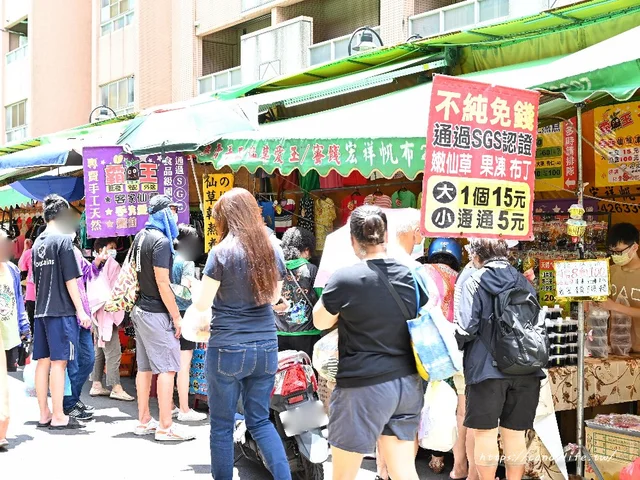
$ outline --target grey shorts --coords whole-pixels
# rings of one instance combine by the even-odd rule
[[[176,337],[169,314],[147,312],[135,306],[131,315],[136,335],[136,353],[138,372],[150,372],[157,374],[172,372],[178,372],[180,368],[180,342]]]
[[[375,451],[377,440],[381,435],[394,436],[403,441],[414,441],[417,437],[422,407],[424,399],[422,379],[417,375],[410,375],[405,377],[376,385],[363,387],[345,388],[336,387],[331,397],[329,412],[330,417],[328,439],[332,446],[345,451],[367,455]]]

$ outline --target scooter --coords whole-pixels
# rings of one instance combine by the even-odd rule
[[[291,470],[293,479],[304,480],[324,480],[323,464],[329,457],[329,447],[326,437],[326,428],[328,420],[323,403],[319,400],[317,392],[318,388],[317,380],[308,355],[304,352],[292,351],[283,351],[278,354],[279,363],[270,403],[270,418],[283,442]],[[254,462],[265,464],[258,447],[247,428],[242,409],[240,407],[235,422],[234,442],[241,454],[237,459],[244,457]]]

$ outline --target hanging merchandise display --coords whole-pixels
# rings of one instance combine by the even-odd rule
[[[405,187],[393,193],[391,198],[392,204],[392,208],[416,208],[416,197],[414,193],[409,190]]]
[[[273,201],[270,200],[258,199],[258,205],[260,206],[263,219],[267,227],[271,229],[271,230],[275,230],[275,207]]]
[[[101,238],[118,236],[135,235],[144,225],[148,218],[147,205],[151,197],[158,194],[164,194],[172,198],[178,206],[178,223],[189,223],[189,208],[188,163],[182,154],[150,155],[138,157],[123,152],[121,147],[84,147],[84,178],[86,193],[86,212],[87,232],[88,238]]]
[[[333,230],[333,224],[337,216],[335,203],[332,199],[325,196],[323,196],[316,200],[314,205],[315,209],[316,235],[316,247],[318,251],[323,251],[326,238]]]
[[[539,93],[491,85],[437,74],[434,78],[431,98],[423,191],[426,196],[422,208],[422,232],[425,236],[440,237],[469,237],[529,240],[533,238],[532,215],[535,178],[535,160]]]
[[[213,216],[213,207],[223,194],[232,189],[234,184],[234,174],[209,174],[203,176],[203,182],[205,233],[205,250],[208,251],[220,241],[220,232],[217,230]]]
[[[293,226],[293,213],[295,212],[296,202],[292,199],[284,198],[275,203],[275,232],[279,239],[286,231]]]
[[[307,230],[311,232],[311,233],[315,233],[314,220],[314,204],[313,200],[309,194],[305,194],[300,201],[300,213],[298,219],[298,226]]]
[[[342,225],[346,225],[346,224],[349,219],[352,212],[358,207],[363,205],[365,201],[365,197],[357,190],[350,195],[344,198],[342,202],[341,209],[341,221]]]
[[[367,195],[364,200],[364,204],[369,205],[374,205],[383,208],[388,209],[392,208],[392,200],[390,196],[383,194],[379,189],[373,194]]]

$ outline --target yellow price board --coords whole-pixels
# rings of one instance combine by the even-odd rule
[[[234,174],[209,174],[203,176],[204,217],[205,231],[205,249],[207,252],[220,241],[220,235],[217,230],[213,216],[213,207],[223,194],[232,189],[234,184]]]
[[[598,108],[594,109],[595,137],[596,150],[595,157],[596,174],[595,187],[606,187],[610,186],[640,184],[640,104],[636,102],[622,104]]]

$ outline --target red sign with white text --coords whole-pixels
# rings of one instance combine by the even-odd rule
[[[428,131],[426,141],[425,173],[423,183],[422,234],[429,237],[467,237],[533,240],[532,216],[535,179],[537,122],[539,96],[537,92],[490,85],[449,76],[438,75],[433,78]]]

